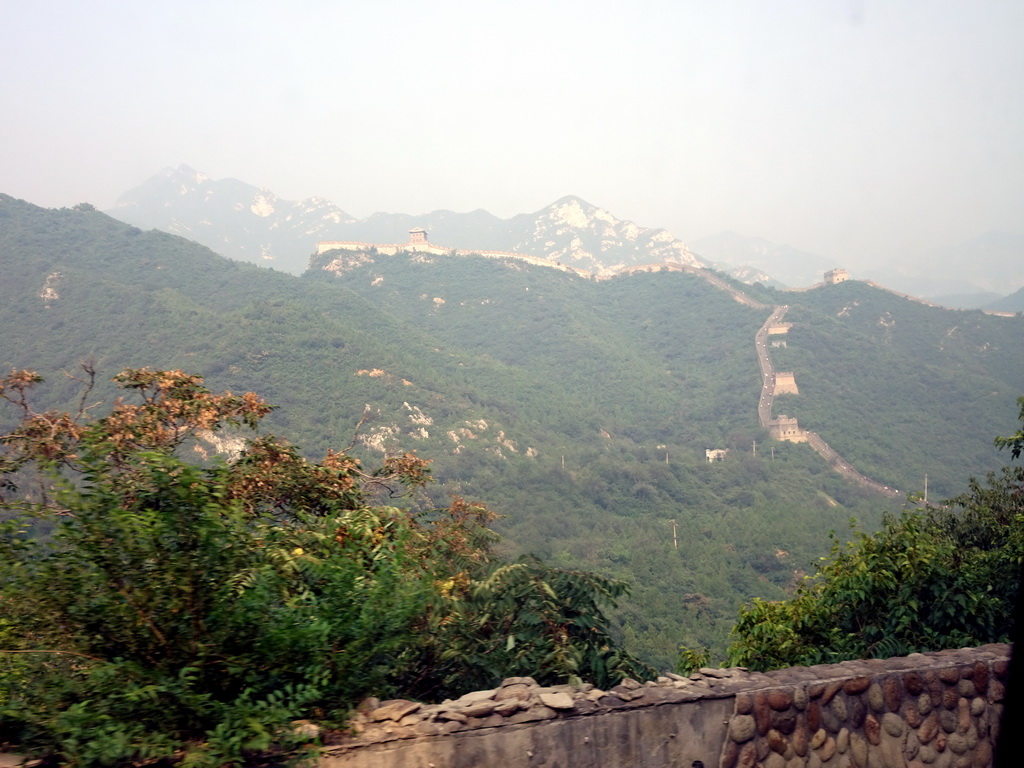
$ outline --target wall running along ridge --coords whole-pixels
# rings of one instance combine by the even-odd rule
[[[320,768],[598,768],[989,768],[992,764],[1010,658],[1009,645],[988,645],[882,660],[863,660],[758,673],[741,669],[704,669],[689,678],[671,675],[643,684],[628,680],[606,692],[587,686],[540,687],[530,678],[508,678],[497,689],[468,693],[457,700],[428,706],[409,701],[367,702],[353,720],[354,735],[323,750]]]

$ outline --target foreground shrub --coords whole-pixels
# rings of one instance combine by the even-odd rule
[[[308,717],[339,727],[351,707],[368,694],[435,698],[495,683],[508,674],[531,674],[548,683],[590,678],[603,684],[647,670],[613,646],[601,609],[623,593],[624,585],[588,574],[547,568],[535,560],[508,565],[495,560],[489,510],[457,499],[448,508],[415,512],[379,503],[403,487],[413,490],[429,480],[428,463],[408,453],[369,472],[345,453],[330,453],[319,463],[308,462],[292,447],[268,435],[251,440],[236,461],[193,465],[180,457],[197,436],[231,425],[253,428],[270,408],[254,395],[214,395],[194,375],[144,370],[125,371],[116,380],[139,401],[118,403],[101,419],[32,410],[26,392],[41,379],[31,372],[16,372],[0,382],[0,396],[22,410],[20,425],[2,437],[6,509],[15,516],[0,526],[0,738],[74,765],[114,765],[163,759],[210,766],[242,763],[273,754],[297,756],[302,741],[291,722]]]
[[[835,541],[831,552],[791,600],[775,602],[757,600],[741,609],[739,620],[733,630],[728,662],[761,670],[863,658],[886,657],[939,649],[1010,641],[1024,558],[1024,467],[1005,467],[1000,474],[989,473],[986,484],[972,480],[968,491],[938,507],[924,507],[885,521],[881,530],[871,535],[860,532],[845,546]],[[1014,448],[1023,440],[1018,436],[997,439],[998,445]],[[1024,424],[1024,398],[1020,415]]]

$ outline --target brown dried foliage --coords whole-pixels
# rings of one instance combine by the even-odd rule
[[[200,376],[176,370],[126,369],[112,380],[135,397],[135,403],[120,396],[106,416],[88,421],[88,411],[97,406],[85,406],[96,372],[84,363],[82,381],[83,391],[77,414],[33,411],[28,391],[44,379],[35,371],[17,370],[0,379],[0,396],[21,411],[21,421],[15,429],[0,437],[0,477],[6,489],[15,490],[11,475],[33,464],[40,470],[34,480],[42,507],[66,514],[50,500],[48,491],[55,473],[81,474],[90,462],[101,461],[109,471],[130,472],[133,459],[143,451],[175,451],[188,439],[232,425],[254,429],[273,408],[255,393],[209,392]],[[407,490],[423,486],[430,480],[429,462],[409,453],[387,459],[377,471],[365,472],[358,461],[344,452],[329,451],[320,463],[307,462],[292,446],[270,435],[249,440],[241,458],[231,466],[228,475],[230,494],[253,515],[286,516],[299,510],[320,514],[332,509],[351,509],[365,502],[366,493],[384,491],[390,498],[399,494],[398,485]]]

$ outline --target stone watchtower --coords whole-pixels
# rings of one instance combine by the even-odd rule
[[[827,284],[838,284],[846,281],[850,278],[847,269],[837,268],[824,273],[824,282]]]
[[[807,433],[799,427],[797,419],[785,415],[781,415],[775,419],[772,419],[769,423],[769,433],[772,438],[778,440],[794,442],[807,442]]]
[[[409,241],[410,244],[427,244],[428,240],[427,236],[427,232],[425,229],[417,227],[410,230],[409,233],[410,238]]]

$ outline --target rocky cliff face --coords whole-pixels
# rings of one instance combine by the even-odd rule
[[[598,275],[608,275],[630,266],[666,262],[695,266],[703,266],[682,242],[665,230],[640,227],[576,197],[565,197],[537,212],[502,220],[482,210],[465,213],[441,211],[420,215],[377,213],[364,219],[354,219],[331,202],[317,198],[289,202],[269,191],[234,179],[215,180],[184,165],[176,169],[167,168],[137,188],[123,194],[110,215],[137,226],[163,230],[193,239],[227,257],[297,273],[304,271],[318,240],[348,240],[372,243],[404,243],[412,227],[427,229],[431,242],[454,249],[509,251],[549,259]]]
[[[698,267],[703,265],[682,242],[663,229],[642,228],[630,221],[619,220],[607,211],[572,196],[561,199],[532,215],[517,217],[510,222],[514,242],[510,250],[541,256],[599,275],[610,275],[627,267],[645,264],[668,262]]]

